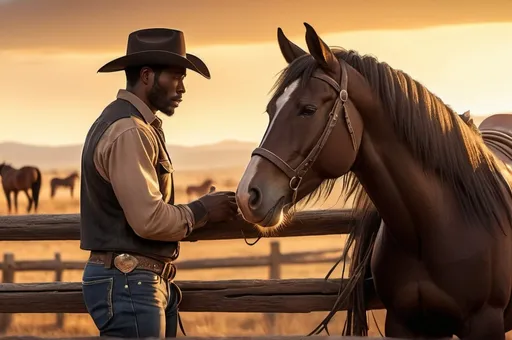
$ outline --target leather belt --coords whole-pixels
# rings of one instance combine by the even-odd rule
[[[167,281],[171,281],[175,278],[176,272],[176,267],[172,261],[165,262],[148,257],[136,254],[117,252],[104,252],[92,251],[87,262],[99,264],[103,264],[107,268],[115,267],[123,273],[129,273],[136,269],[148,270],[158,275]]]

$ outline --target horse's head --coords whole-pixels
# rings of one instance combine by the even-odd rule
[[[9,166],[5,161],[1,163],[0,164],[0,175],[4,170],[9,168]]]
[[[288,64],[278,82],[275,94],[268,104],[269,124],[258,148],[256,148],[237,188],[236,197],[241,213],[246,220],[262,227],[276,227],[283,221],[284,213],[299,200],[312,193],[327,179],[337,178],[347,173],[355,162],[362,136],[363,124],[361,117],[349,99],[347,86],[348,80],[347,66],[344,62],[340,63],[332,51],[310,25],[306,24],[306,42],[309,50],[309,54],[287,39],[279,27],[278,32],[278,40],[281,52]],[[343,157],[333,157],[334,153]]]

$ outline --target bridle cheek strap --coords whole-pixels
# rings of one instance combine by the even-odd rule
[[[351,137],[354,151],[357,147],[354,133],[345,104],[348,99],[348,77],[346,63],[340,63],[341,69],[341,80],[339,84],[325,73],[315,72],[312,77],[322,80],[329,84],[336,92],[338,96],[331,111],[326,125],[318,141],[305,159],[294,169],[285,161],[280,157],[268,149],[261,147],[256,148],[253,152],[251,156],[257,155],[266,159],[272,163],[287,175],[290,180],[289,184],[290,188],[294,193],[292,202],[295,203],[297,192],[303,177],[308,171],[319,155],[326,143],[332,131],[338,120],[339,115],[343,112],[347,127]]]

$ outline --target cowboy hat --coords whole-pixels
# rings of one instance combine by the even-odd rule
[[[210,73],[204,62],[196,56],[186,52],[184,33],[178,30],[162,28],[151,28],[149,29],[142,29],[131,33],[128,38],[127,49],[126,55],[113,60],[101,67],[97,72],[113,72],[123,70],[130,66],[155,65],[159,65],[180,66],[195,71],[210,80]]]

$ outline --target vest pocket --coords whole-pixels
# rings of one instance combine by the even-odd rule
[[[173,173],[174,171],[173,167],[170,161],[168,160],[162,160],[158,161],[159,168],[162,174],[163,173]]]
[[[113,317],[112,290],[113,292],[113,277],[99,279],[87,280],[82,281],[82,286],[84,301],[86,307],[98,330],[102,330]]]

